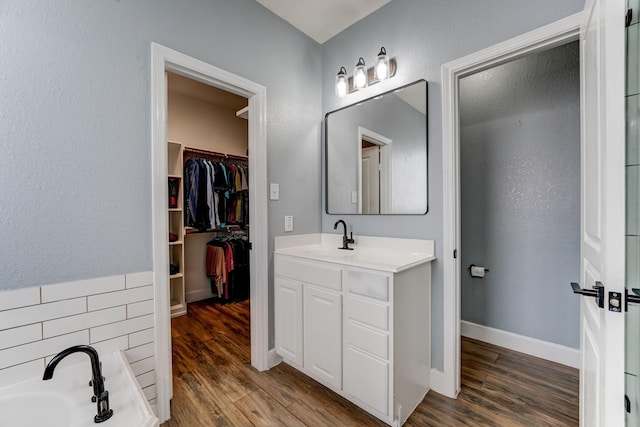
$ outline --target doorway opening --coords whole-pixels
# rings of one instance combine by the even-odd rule
[[[391,198],[392,154],[392,139],[366,128],[358,126],[358,157],[360,161],[358,167],[358,213],[365,214],[390,214],[392,204]]]
[[[251,250],[249,254],[249,269],[252,273],[249,292],[251,296],[250,313],[250,333],[251,363],[259,372],[270,367],[268,335],[269,323],[268,300],[267,207],[266,188],[260,184],[266,182],[266,89],[260,85],[196,59],[152,42],[151,48],[152,72],[151,78],[152,118],[152,132],[153,252],[155,295],[155,360],[157,380],[157,412],[161,423],[169,419],[172,392],[171,339],[171,314],[173,308],[175,314],[186,307],[186,295],[183,281],[182,290],[173,291],[170,277],[177,278],[186,265],[176,265],[176,259],[185,262],[180,258],[177,241],[170,242],[170,225],[183,230],[179,236],[186,240],[186,228],[169,224],[166,213],[171,211],[170,204],[185,199],[178,197],[173,201],[167,195],[167,180],[169,176],[169,153],[178,151],[175,144],[169,144],[167,124],[168,110],[168,72],[193,81],[222,90],[246,99],[248,103],[246,112],[249,118],[247,123],[248,167],[251,171],[246,184],[251,190],[249,197],[248,223],[251,227]],[[184,307],[180,307],[179,295],[184,295]],[[182,170],[179,161],[175,170]],[[182,192],[187,188],[181,185]],[[182,218],[180,213],[175,218]],[[182,205],[186,211],[188,206]]]
[[[566,18],[515,38],[443,65],[442,71],[443,133],[443,230],[444,276],[443,327],[444,331],[443,372],[433,368],[431,374],[432,389],[449,397],[456,397],[460,390],[460,372],[461,354],[460,350],[461,324],[461,312],[460,287],[462,266],[458,251],[461,246],[460,183],[460,128],[459,105],[459,82],[461,78],[529,54],[546,50],[579,39],[581,13]]]

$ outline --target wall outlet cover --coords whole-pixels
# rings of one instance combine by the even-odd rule
[[[289,232],[293,231],[294,226],[293,225],[293,216],[285,216],[285,225],[284,230],[285,232]]]

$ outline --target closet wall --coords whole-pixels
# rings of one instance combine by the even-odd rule
[[[241,156],[247,156],[248,140],[248,123],[246,119],[236,116],[236,112],[247,106],[247,99],[172,73],[168,73],[168,109],[167,130],[168,140],[180,142],[185,147]],[[184,268],[186,303],[212,297],[210,281],[206,274],[205,264],[207,243],[216,235],[212,231],[202,233],[192,233],[185,236]],[[189,154],[185,153],[185,159]]]

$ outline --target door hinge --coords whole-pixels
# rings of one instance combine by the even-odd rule
[[[632,19],[633,11],[632,9],[628,9],[625,16],[625,27],[629,27],[631,23]]]
[[[631,403],[629,397],[625,394],[624,398],[625,402],[625,409],[627,413],[631,413]]]
[[[454,249],[453,254],[453,258],[456,259],[457,259],[457,249]]]
[[[248,249],[251,250],[253,249],[253,245],[252,242],[248,242]]]

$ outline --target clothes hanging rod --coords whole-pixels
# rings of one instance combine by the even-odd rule
[[[219,157],[232,160],[237,160],[248,161],[248,157],[244,156],[240,156],[222,153],[205,150],[187,147],[183,150],[188,153],[198,154],[216,157]]]

